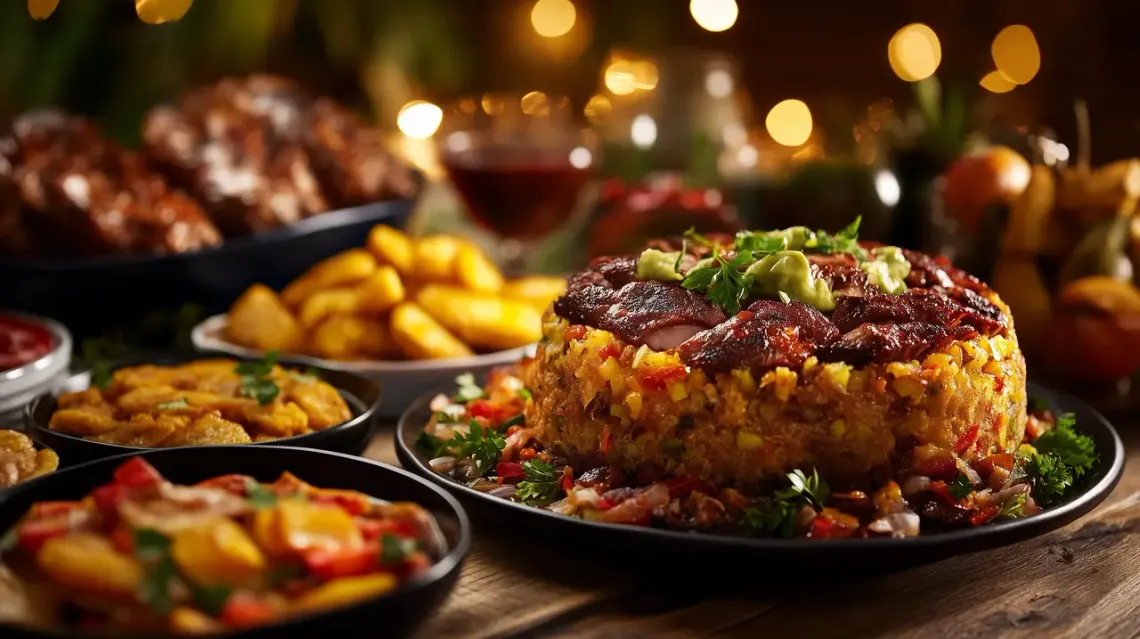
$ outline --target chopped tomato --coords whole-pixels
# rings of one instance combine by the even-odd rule
[[[53,538],[62,536],[70,531],[70,521],[66,515],[49,519],[36,521],[27,521],[20,525],[17,534],[18,542],[20,546],[34,553],[39,551],[46,541]]]
[[[941,480],[931,481],[929,486],[929,490],[938,496],[949,505],[959,505],[959,500],[951,494],[945,482]]]
[[[976,463],[975,468],[983,479],[987,480],[997,466],[1007,471],[1012,471],[1014,463],[1014,456],[1009,453],[999,453],[985,458]]]
[[[118,508],[126,498],[127,488],[119,484],[112,483],[101,486],[93,490],[91,493],[92,498],[97,508],[103,515],[108,516],[117,514]]]
[[[1030,442],[1034,441],[1042,434],[1048,430],[1048,423],[1031,414],[1029,415],[1026,423],[1025,432],[1026,439]]]
[[[964,453],[974,446],[978,438],[979,429],[979,425],[975,424],[970,426],[966,432],[959,436],[955,444],[955,452],[960,455]]]
[[[268,602],[250,593],[244,592],[236,592],[228,598],[221,612],[220,618],[227,626],[236,627],[246,627],[266,624],[276,619],[279,615],[278,610]]]
[[[639,369],[637,374],[638,380],[642,386],[649,390],[665,391],[670,383],[685,379],[687,374],[685,366],[666,366],[655,368]]]
[[[834,524],[831,520],[821,516],[817,516],[812,521],[808,537],[813,538],[829,538]]]
[[[508,436],[512,435],[522,429],[521,425],[516,424],[511,426],[507,429],[506,434]]]
[[[604,511],[613,508],[613,503],[607,499],[603,498],[597,503],[595,507],[597,510]]]
[[[390,568],[393,573],[402,579],[408,579],[415,576],[431,567],[431,560],[424,552],[416,551],[398,564]]]
[[[669,489],[670,497],[673,498],[685,497],[694,492],[700,492],[711,496],[717,493],[716,488],[702,480],[696,478],[689,475],[677,476],[664,481],[665,486]]]
[[[358,516],[363,514],[368,511],[370,504],[369,498],[362,494],[345,491],[313,491],[308,495],[310,502],[328,504],[338,506],[353,516]]]
[[[228,474],[209,479],[198,483],[196,486],[212,488],[219,488],[233,493],[240,496],[247,496],[249,486],[258,484],[256,480],[250,476],[239,474]]]
[[[114,547],[121,552],[129,555],[133,553],[133,547],[134,533],[130,528],[123,526],[116,526],[113,530],[110,536]]]
[[[956,477],[959,472],[955,461],[952,457],[946,456],[939,456],[925,459],[916,460],[914,469],[917,474],[937,478],[943,478]]]
[[[33,507],[30,514],[31,518],[36,519],[45,519],[66,514],[74,510],[83,509],[84,503],[80,501],[48,501],[46,502],[37,502]]]
[[[609,343],[602,347],[599,351],[599,357],[603,362],[611,357],[617,358],[621,355],[622,349],[615,344]]]
[[[364,519],[358,518],[356,522],[364,540],[367,541],[380,538],[383,534],[393,534],[403,537],[411,537],[415,536],[415,527],[407,521],[395,519],[378,520],[372,519]]]
[[[315,548],[302,553],[302,559],[311,574],[322,579],[327,580],[350,576],[366,574],[376,567],[380,549],[379,544],[373,540],[359,547],[330,550]]]
[[[469,416],[474,418],[479,417],[483,417],[494,420],[499,412],[491,402],[485,399],[476,399],[469,402],[466,406],[466,411]]]
[[[608,426],[602,428],[602,431],[600,437],[600,451],[604,454],[608,454],[611,448],[612,440],[611,432]]]
[[[995,517],[1001,511],[1000,507],[996,505],[991,505],[979,510],[971,516],[970,521],[975,526],[983,524]]]
[[[163,481],[161,474],[150,464],[141,457],[136,456],[125,462],[116,469],[113,476],[115,483],[128,488],[144,488],[154,486]]]
[[[564,337],[569,340],[580,339],[584,337],[587,331],[586,325],[572,325],[564,330]]]
[[[525,479],[525,472],[521,463],[515,462],[499,462],[496,467],[496,475],[504,482],[509,482]]]
[[[519,459],[523,461],[529,460],[534,458],[538,454],[533,447],[525,447],[519,451]]]
[[[573,469],[569,466],[563,467],[563,477],[559,480],[560,486],[564,492],[568,492],[573,488],[574,484]]]

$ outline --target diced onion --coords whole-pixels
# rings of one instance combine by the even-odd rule
[[[911,495],[922,492],[928,489],[931,482],[930,478],[926,476],[916,475],[906,479],[900,488],[903,495]]]
[[[872,532],[880,534],[886,534],[896,538],[918,536],[920,528],[920,519],[918,515],[912,512],[903,512],[887,515],[872,522],[868,525],[868,529]]]
[[[454,456],[440,456],[429,461],[429,465],[437,472],[444,473],[448,472],[454,468],[456,460]]]
[[[516,492],[516,486],[512,485],[503,485],[488,492],[490,495],[507,499],[513,496]]]

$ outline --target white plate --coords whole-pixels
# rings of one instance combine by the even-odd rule
[[[419,396],[431,390],[443,390],[454,385],[454,377],[471,371],[477,378],[492,368],[510,364],[534,352],[535,344],[523,347],[465,358],[404,361],[338,361],[297,354],[281,353],[279,362],[297,365],[308,365],[355,373],[380,382],[382,387],[382,397],[378,411],[382,417],[396,418]],[[229,318],[225,315],[216,315],[205,320],[196,326],[191,333],[192,342],[199,351],[220,353],[241,357],[258,358],[264,356],[264,352],[233,344],[222,338]]]

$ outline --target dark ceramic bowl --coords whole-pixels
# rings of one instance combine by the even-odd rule
[[[222,312],[249,286],[258,282],[279,290],[317,262],[339,252],[364,245],[369,230],[379,223],[401,228],[414,208],[414,200],[400,200],[345,209],[318,215],[275,230],[248,237],[230,239],[217,248],[175,255],[120,255],[75,259],[16,260],[0,258],[0,306],[54,317],[80,335],[99,334],[122,323],[122,318],[143,316],[156,309],[175,309],[186,303],[200,304],[207,313]]]
[[[379,383],[351,373],[314,367],[321,378],[336,388],[348,404],[353,415],[350,420],[326,429],[292,437],[248,444],[244,446],[281,446],[310,448],[357,455],[367,448],[376,419],[376,410],[381,398],[381,389]],[[53,431],[48,425],[57,405],[57,395],[45,392],[26,406],[24,417],[26,431],[36,442],[51,447],[60,457],[62,466],[85,462],[111,456],[157,449],[103,443]],[[113,369],[142,364],[171,365],[205,358],[198,356],[182,356],[160,355],[152,357],[141,356],[115,365]],[[90,374],[86,372],[73,376],[63,387],[68,391],[82,390],[90,385]],[[231,358],[240,361],[248,361],[241,358]]]
[[[1075,413],[1078,430],[1093,437],[1100,459],[1061,503],[1032,516],[963,529],[925,534],[905,539],[880,538],[823,540],[799,539],[761,539],[677,531],[588,521],[521,504],[469,488],[433,471],[413,443],[430,418],[431,394],[420,399],[403,415],[396,432],[396,451],[402,465],[457,495],[474,513],[511,528],[526,528],[560,546],[607,547],[607,556],[622,556],[625,560],[644,563],[650,570],[667,556],[673,569],[748,565],[764,569],[756,574],[768,574],[773,581],[809,568],[869,573],[891,571],[941,560],[959,554],[1007,545],[1061,528],[1089,512],[1110,494],[1122,474],[1125,455],[1121,440],[1109,422],[1092,408],[1073,397],[1029,383],[1029,395],[1048,399],[1056,409]]]
[[[196,448],[176,448],[148,451],[142,455],[173,483],[189,484],[227,473],[243,473],[265,482],[273,481],[285,470],[318,487],[356,490],[384,500],[416,502],[434,515],[447,547],[437,562],[425,573],[413,579],[391,593],[353,605],[232,634],[216,635],[230,638],[283,637],[357,636],[367,627],[378,636],[406,636],[438,607],[454,586],[471,543],[470,523],[463,509],[455,499],[437,487],[405,471],[378,462],[331,452],[275,446],[215,446]],[[110,481],[113,471],[131,455],[123,455],[91,462],[28,482],[0,495],[0,531],[9,529],[35,502],[80,499],[94,487]],[[9,639],[56,639],[66,636],[0,624],[0,635]]]

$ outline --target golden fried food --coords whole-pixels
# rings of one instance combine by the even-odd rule
[[[442,285],[428,285],[417,294],[416,302],[442,325],[465,342],[484,349],[501,350],[518,347],[537,341],[541,335],[541,313],[533,306],[524,302],[476,293]]]
[[[567,285],[566,278],[546,276],[529,276],[509,281],[505,283],[501,293],[504,297],[529,302],[542,312],[559,297],[565,293]]]
[[[387,225],[377,225],[370,232],[368,236],[366,246],[379,263],[393,266],[401,275],[406,277],[413,274],[413,254],[414,250],[412,240],[402,232]]]
[[[255,284],[245,291],[231,307],[225,336],[231,341],[266,351],[274,350],[287,351],[295,349],[300,343],[302,335],[295,318],[274,292],[266,286]]]
[[[0,489],[7,488],[27,480],[52,472],[58,468],[59,460],[55,452],[50,450],[36,450],[31,439],[25,434],[10,430],[0,430]]]
[[[238,361],[212,358],[175,366],[147,365],[123,368],[115,371],[107,387],[62,394],[49,423],[51,430],[100,442],[139,447],[162,447],[223,444],[240,444],[295,436],[331,427],[351,419],[351,410],[335,388],[311,374],[303,374],[263,362],[245,364],[248,370],[238,371]]]
[[[346,360],[366,358],[375,359],[390,359],[399,357],[400,350],[394,341],[386,322],[378,319],[335,313],[314,329],[310,335],[310,350],[317,356],[329,359]]]
[[[319,262],[283,290],[281,296],[283,302],[291,308],[297,308],[310,296],[318,291],[329,288],[349,286],[361,282],[375,271],[377,266],[375,258],[365,249],[350,249]]]
[[[503,287],[504,279],[500,269],[475,245],[466,245],[461,247],[455,259],[454,271],[456,280],[466,288],[483,293],[496,294],[500,292]]]
[[[414,258],[415,278],[426,281],[450,281],[454,279],[456,261],[462,248],[469,245],[466,239],[444,235],[432,235],[416,240],[414,246]]]
[[[419,306],[411,302],[405,302],[396,308],[392,315],[392,331],[393,337],[410,359],[439,359],[469,357],[474,354],[469,347],[449,332]]]
[[[313,293],[301,306],[299,314],[300,325],[307,330],[311,330],[324,318],[334,313],[353,314],[378,314],[388,311],[404,299],[404,287],[397,272],[392,266],[382,266],[366,279],[354,287],[329,289]]]

